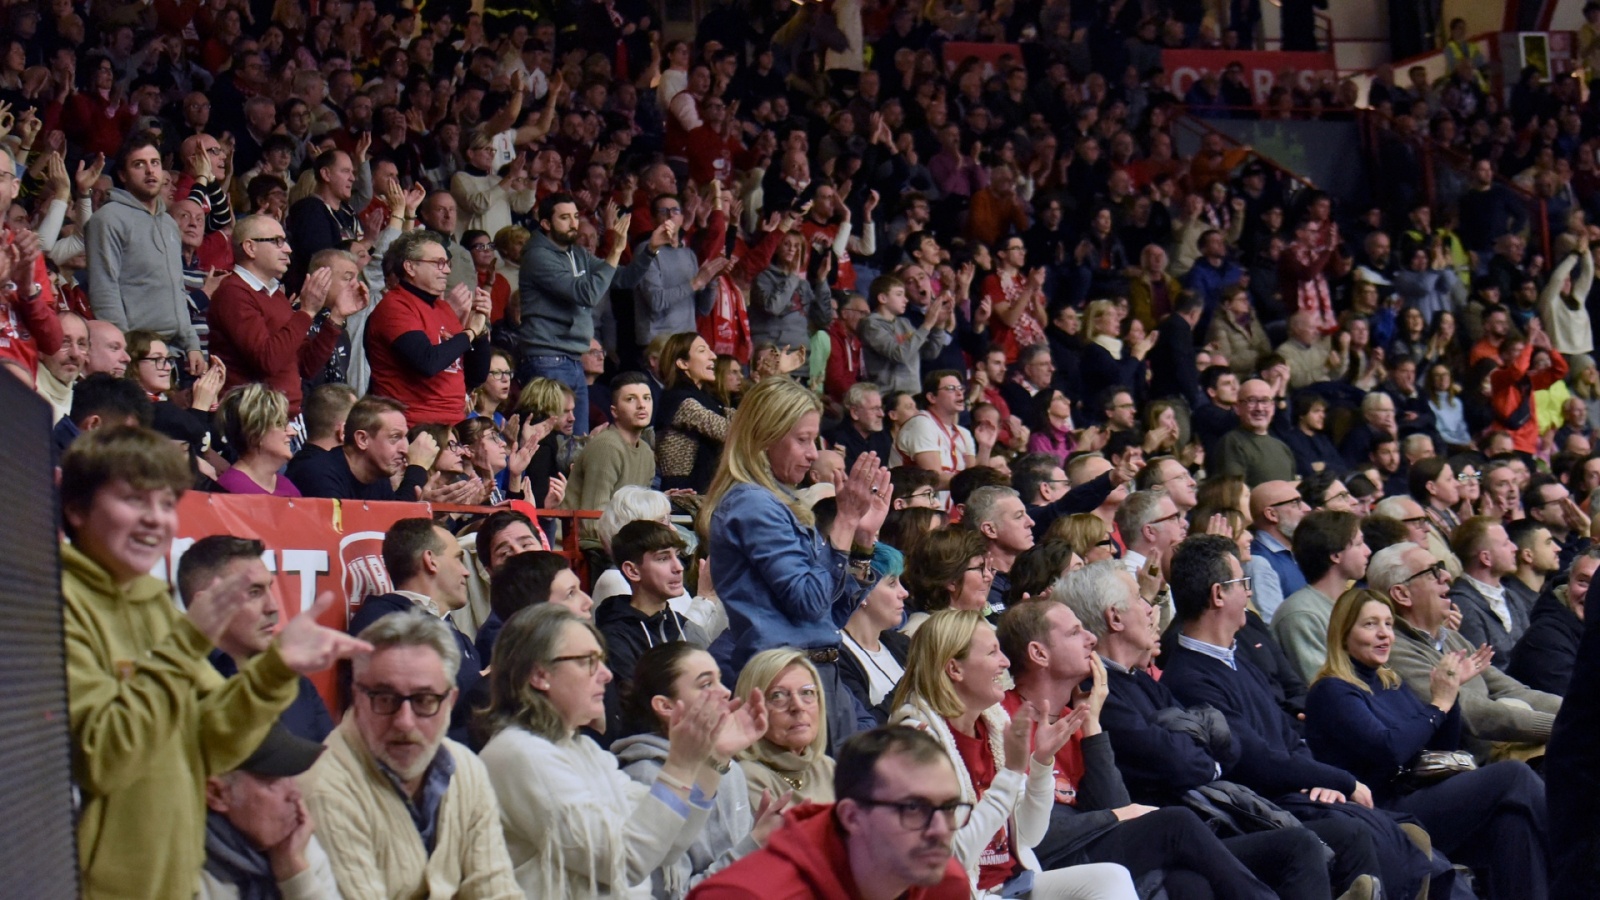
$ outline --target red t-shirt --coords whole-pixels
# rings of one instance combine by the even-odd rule
[[[809,244],[812,254],[820,253],[831,249],[839,231],[839,224],[820,224],[807,217],[801,224],[801,231]],[[838,257],[838,278],[829,286],[840,290],[851,291],[856,289],[857,277],[848,249]]]
[[[1078,787],[1081,783],[1085,770],[1085,765],[1081,747],[1082,730],[1072,735],[1055,757],[1053,768],[1055,801],[1076,807],[1078,798]],[[1014,715],[1023,702],[1015,690],[1007,691],[1001,705],[1009,714]],[[1065,716],[1071,708],[1065,708],[1058,713]]]
[[[981,798],[992,783],[997,773],[996,761],[989,746],[988,724],[980,717],[975,724],[975,737],[968,737],[951,728],[957,749],[971,781],[976,798]],[[986,890],[1003,884],[1016,874],[1019,865],[1014,848],[1008,821],[991,839],[981,853],[978,888]]]
[[[386,293],[368,319],[365,335],[371,374],[369,393],[401,401],[408,406],[406,416],[408,427],[420,424],[454,425],[465,417],[466,391],[462,359],[458,358],[436,375],[426,376],[406,364],[391,346],[404,333],[420,331],[436,346],[463,331],[463,327],[454,310],[442,298],[430,303],[399,286]]]

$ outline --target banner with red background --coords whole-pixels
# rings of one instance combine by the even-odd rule
[[[1180,98],[1207,72],[1220,76],[1230,64],[1239,63],[1257,104],[1264,104],[1272,88],[1278,85],[1280,73],[1293,69],[1295,82],[1285,87],[1313,89],[1324,74],[1332,78],[1336,73],[1335,57],[1330,53],[1308,52],[1202,50],[1163,50],[1162,64],[1168,79],[1169,89]]]
[[[386,531],[399,519],[431,515],[430,506],[417,503],[344,501],[213,494],[190,491],[180,500],[178,530],[166,571],[173,572],[184,552],[199,538],[220,534],[259,539],[267,546],[263,561],[275,575],[274,588],[282,622],[310,608],[318,594],[325,591],[335,594],[335,605],[320,618],[323,625],[345,631],[350,617],[364,598],[392,590],[380,551]],[[331,709],[338,709],[332,669],[310,676]]]

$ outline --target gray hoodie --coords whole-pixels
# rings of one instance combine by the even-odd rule
[[[742,857],[759,848],[750,834],[754,823],[753,813],[748,804],[748,790],[740,765],[734,764],[722,778],[715,799],[715,806],[699,836],[676,862],[658,869],[651,876],[652,896],[658,900],[676,900],[685,896],[692,887]],[[654,734],[641,734],[618,741],[611,749],[619,759],[626,774],[644,785],[653,784],[668,754],[669,742],[665,737]]]
[[[189,315],[186,290],[183,283],[182,250],[179,229],[160,199],[154,214],[124,189],[112,189],[105,205],[97,211],[87,226],[88,297],[96,318],[111,322],[124,331],[146,329],[157,333],[184,351],[202,349]]]

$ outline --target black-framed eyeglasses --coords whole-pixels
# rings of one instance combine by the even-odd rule
[[[909,494],[908,499],[914,500],[918,499],[927,500],[933,500],[936,496],[936,492],[931,489],[921,489]]]
[[[682,213],[682,208],[677,206],[670,207],[664,207],[659,210],[657,214],[664,216],[670,216],[677,215]]]
[[[1218,587],[1225,589],[1230,586],[1236,584],[1242,584],[1246,592],[1252,591],[1252,582],[1253,576],[1246,575],[1239,578],[1226,580],[1218,583]]]
[[[1420,524],[1426,525],[1429,521],[1428,517],[1424,515],[1400,519],[1403,523],[1409,526]]]
[[[1344,490],[1324,499],[1324,506],[1334,503],[1339,502],[1344,500],[1353,499],[1353,495],[1348,490]]]
[[[972,803],[957,801],[936,805],[920,799],[894,801],[865,798],[853,801],[865,807],[889,808],[895,810],[901,827],[913,831],[924,831],[931,825],[935,814],[944,815],[947,826],[954,830],[964,827],[969,820],[974,807]]]
[[[178,364],[181,358],[172,356],[150,356],[141,358],[139,362],[146,362],[150,363],[159,370],[172,368]]]
[[[424,258],[414,258],[408,261],[417,263],[420,265],[432,265],[443,271],[448,271],[451,267],[451,261],[448,257],[432,259]]]
[[[1268,504],[1266,508],[1275,508],[1287,505],[1297,505],[1306,503],[1302,496],[1296,496],[1274,503]],[[1348,491],[1345,495],[1348,496]]]
[[[1152,526],[1161,524],[1170,521],[1181,519],[1183,515],[1181,511],[1150,521],[1148,525]]]
[[[1111,539],[1107,538],[1096,543],[1095,546],[1098,547],[1114,548],[1115,544]]]
[[[595,674],[601,664],[605,663],[606,655],[602,652],[597,651],[586,654],[561,656],[551,659],[551,664],[570,662],[578,663],[591,676]]]
[[[286,236],[279,235],[270,237],[250,238],[243,239],[241,242],[268,243],[281,248],[287,246],[289,242]]]
[[[500,369],[500,370],[491,369],[487,374],[491,378],[504,378],[508,379],[512,377],[513,373],[511,370]]]
[[[1476,473],[1461,473],[1456,475],[1456,480],[1461,483],[1476,483],[1480,481],[1481,476]]]
[[[1443,562],[1437,561],[1426,568],[1415,573],[1405,579],[1402,583],[1407,583],[1427,575],[1437,581],[1442,576],[1448,577],[1448,570],[1446,566]]]
[[[493,248],[493,244],[485,242],[480,242],[468,246],[467,249],[473,252],[489,250]]]
[[[980,572],[991,575],[994,573],[993,566],[986,561],[977,565],[966,567],[963,571],[967,573],[976,572]]]
[[[422,718],[429,718],[439,713],[443,703],[449,697],[450,693],[421,692],[405,695],[390,691],[379,690],[357,685],[358,690],[366,696],[373,712],[383,716],[390,716],[398,713],[402,705],[409,703],[414,714]]]
[[[1065,478],[1061,479],[1048,479],[1043,483],[1051,485],[1059,485],[1069,487],[1071,483],[1070,479]]]

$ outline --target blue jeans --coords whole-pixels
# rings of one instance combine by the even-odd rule
[[[580,363],[570,356],[525,355],[521,359],[517,374],[519,381],[525,383],[535,377],[549,378],[568,386],[574,393],[574,436],[582,436],[588,434],[589,418],[589,396],[587,382]]]

